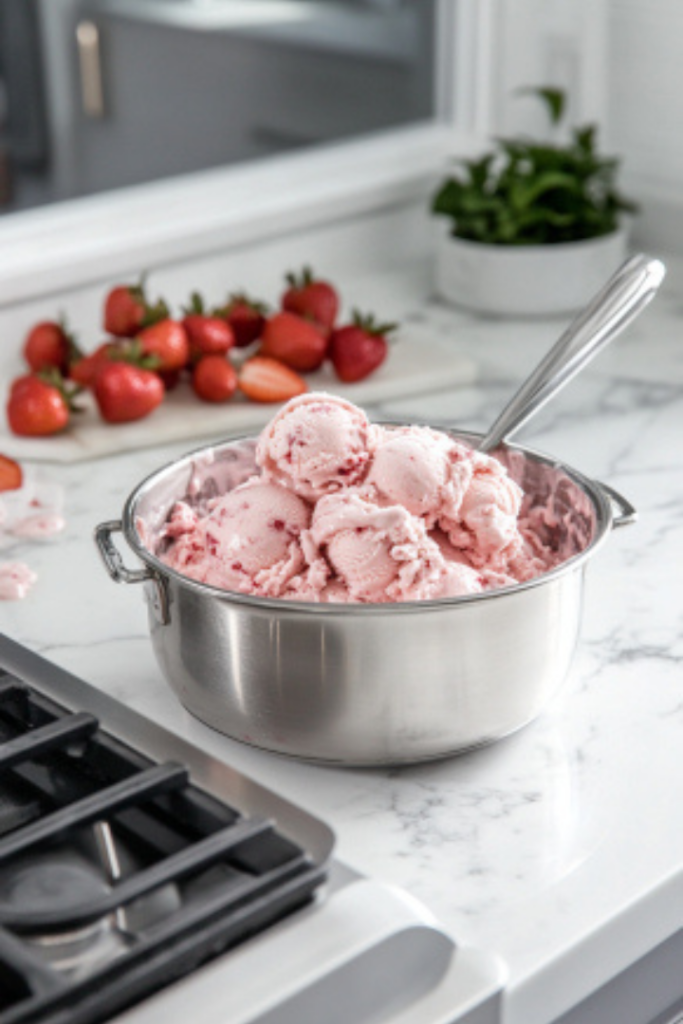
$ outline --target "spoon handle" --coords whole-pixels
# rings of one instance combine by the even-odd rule
[[[585,308],[575,318],[502,411],[478,447],[483,452],[491,450],[518,430],[537,412],[613,339],[625,329],[654,296],[666,273],[665,265],[659,260],[641,254],[628,258]]]

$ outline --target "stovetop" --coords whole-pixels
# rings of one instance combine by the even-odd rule
[[[39,691],[19,660],[0,669],[0,1023],[34,1022],[96,1024],[160,989],[305,904],[326,878],[326,870],[305,847],[282,833],[269,818],[243,811],[194,784],[186,764],[154,760],[107,730],[93,712],[73,709]]]
[[[184,1021],[191,1013],[195,1024],[303,1024],[393,1021],[409,1024],[493,1024],[497,1019],[503,971],[494,957],[458,947],[408,895],[362,878],[332,858],[334,835],[325,823],[8,638],[0,635],[0,1024],[123,1024]]]

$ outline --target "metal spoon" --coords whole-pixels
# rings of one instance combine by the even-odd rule
[[[667,271],[662,262],[641,253],[626,260],[587,306],[577,315],[544,358],[504,408],[479,445],[477,450],[487,452],[509,438],[533,416],[612,340],[626,328],[654,297]]]

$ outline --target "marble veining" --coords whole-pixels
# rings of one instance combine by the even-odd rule
[[[683,676],[683,606],[679,571],[683,561],[683,267],[673,262],[662,293],[631,328],[524,429],[519,439],[616,488],[639,509],[639,523],[612,532],[587,565],[582,641],[569,679],[535,723],[493,746],[429,765],[372,771],[316,767],[241,746],[192,719],[168,689],[153,658],[141,587],[115,585],[105,573],[91,538],[96,523],[119,517],[125,498],[143,477],[188,448],[178,444],[76,465],[40,467],[65,488],[66,529],[60,536],[31,547],[30,558],[41,578],[26,601],[0,604],[1,630],[325,818],[337,832],[337,856],[379,879],[406,887],[430,908],[459,941],[499,951],[511,970],[504,1024],[547,1024],[602,981],[669,935],[683,920]],[[502,321],[478,319],[433,301],[419,301],[396,290],[396,310],[479,361],[478,384],[379,404],[371,413],[484,430],[565,325],[560,321]],[[15,554],[30,557],[19,543]]]

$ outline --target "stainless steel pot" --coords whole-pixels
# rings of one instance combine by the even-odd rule
[[[433,601],[370,605],[318,604],[252,597],[224,591],[184,577],[161,562],[149,538],[154,522],[163,521],[174,501],[199,491],[231,464],[236,451],[250,448],[247,440],[198,450],[156,472],[140,484],[127,499],[121,520],[98,525],[95,538],[107,570],[116,582],[144,584],[152,642],[162,672],[184,706],[207,725],[243,742],[299,758],[350,765],[390,765],[438,758],[490,742],[512,732],[532,720],[567,677],[579,636],[585,568],[613,528],[634,520],[635,512],[628,502],[612,490],[547,457],[517,446],[505,446],[500,453],[512,474],[538,502],[554,501],[563,510],[572,509],[569,529],[586,540],[584,549],[555,569],[529,582],[476,595]],[[111,537],[120,531],[144,567],[127,569]],[[455,435],[476,446],[480,435]]]
[[[504,445],[496,451],[524,491],[529,505],[553,506],[575,550],[560,566],[531,581],[486,593],[435,601],[369,605],[317,604],[251,597],[222,591],[183,576],[162,563],[150,538],[177,499],[198,497],[207,486],[221,492],[252,469],[253,442],[246,439],[194,452],[149,477],[128,497],[121,520],[100,524],[95,538],[107,569],[115,582],[143,582],[147,598],[152,642],[163,673],[185,707],[208,725],[243,742],[300,758],[351,765],[390,765],[438,758],[491,742],[532,721],[565,678],[578,642],[586,564],[613,529],[635,519],[634,509],[614,491],[543,455],[518,446]],[[636,316],[655,294],[666,270],[660,262],[641,255],[630,258],[572,323],[513,398],[486,435],[453,433],[482,451],[491,451],[539,409]],[[121,531],[144,568],[126,568],[111,537]]]

